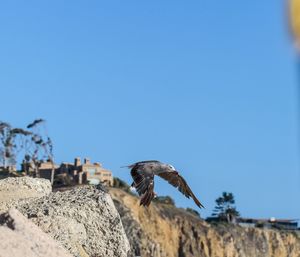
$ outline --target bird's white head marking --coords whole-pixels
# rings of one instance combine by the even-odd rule
[[[172,171],[176,171],[175,170],[174,166],[173,166],[169,164],[168,166]]]
[[[130,190],[132,192],[136,192],[136,191],[135,187],[132,187],[131,185]]]

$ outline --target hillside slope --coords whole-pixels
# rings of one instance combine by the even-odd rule
[[[183,210],[170,205],[155,203],[148,208],[140,207],[138,198],[119,189],[113,188],[109,191],[120,214],[126,233],[131,245],[131,251],[130,256],[157,257],[244,257],[300,257],[300,239],[296,233],[254,228],[244,228],[237,226],[222,224],[214,226]]]

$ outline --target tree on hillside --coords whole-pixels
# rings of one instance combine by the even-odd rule
[[[237,211],[235,205],[234,207],[235,201],[233,193],[223,192],[221,196],[216,199],[216,206],[213,212],[212,216],[216,216],[220,218],[221,220],[225,220],[228,222],[234,222],[235,218],[239,216],[240,216],[239,212]]]
[[[1,165],[4,170],[9,170],[12,166],[16,165],[17,159],[16,161],[17,155],[21,150],[23,146],[23,139],[27,137],[32,135],[32,133],[23,129],[19,128],[14,128],[9,124],[5,122],[0,122],[0,157]]]
[[[35,176],[39,177],[39,170],[38,168],[41,162],[41,161],[45,160],[50,161],[53,165],[51,176],[52,185],[54,180],[54,170],[53,151],[53,147],[52,142],[50,138],[47,134],[47,132],[44,126],[45,120],[41,119],[37,119],[25,127],[32,132],[30,139],[26,143],[24,160],[28,163],[31,162],[33,166],[35,172]]]
[[[26,129],[12,127],[9,123],[3,122],[0,121],[0,160],[2,169],[9,171],[16,165],[19,154],[23,154],[23,160],[28,163],[32,163],[33,167],[35,171],[35,176],[38,176],[39,172],[38,171],[39,164],[42,160],[47,159],[53,163],[53,170],[51,176],[52,177],[51,181],[53,182],[54,173],[53,150],[52,141],[48,136],[45,129],[43,133],[41,126],[45,121],[42,119],[36,119],[26,127]]]

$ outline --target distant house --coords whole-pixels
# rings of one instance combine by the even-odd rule
[[[7,177],[17,175],[17,169],[15,165],[11,165],[4,167],[5,166],[0,166],[0,179],[7,178]]]
[[[267,219],[262,219],[244,218],[238,218],[238,223],[240,226],[247,227],[255,227],[270,228],[274,228],[288,230],[297,230],[298,228],[298,223],[296,219],[277,219],[273,218]]]
[[[5,166],[0,166],[0,172],[3,171],[4,171],[7,172],[5,171],[13,172],[17,171],[17,169],[16,165],[11,165],[4,167]]]
[[[60,167],[59,168],[58,173],[66,173],[74,177],[77,183],[80,184],[86,183],[87,181],[92,184],[99,184],[100,182],[105,184],[109,186],[113,186],[113,179],[112,172],[108,170],[103,168],[101,163],[97,162],[95,163],[91,163],[89,158],[85,158],[83,163],[81,163],[81,159],[78,157],[74,159],[74,163],[62,163]]]
[[[22,169],[27,175],[39,177],[51,180],[51,173],[54,167],[55,171],[55,178],[60,177],[68,177],[72,180],[73,184],[86,184],[84,183],[96,184],[103,183],[109,186],[113,186],[113,179],[112,172],[102,167],[101,163],[91,163],[89,159],[85,158],[83,163],[81,163],[81,159],[77,157],[73,163],[64,162],[59,166],[49,161],[39,163],[37,168],[32,162],[27,163],[23,161]]]
[[[51,174],[54,168],[54,172],[56,173],[59,166],[53,163],[49,160],[46,161],[40,161],[36,163],[32,162],[33,161],[28,162],[24,161],[22,162],[21,167],[22,172],[25,172],[26,175],[34,177],[39,177],[51,180]]]
[[[243,227],[251,227],[270,228],[274,228],[286,230],[297,230],[298,228],[298,223],[296,219],[277,219],[273,218],[267,219],[261,219],[247,218],[237,217],[234,223],[235,223]],[[224,222],[225,220],[218,217],[208,217],[205,221],[212,222]]]

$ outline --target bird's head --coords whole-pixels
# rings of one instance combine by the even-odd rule
[[[170,172],[177,172],[174,166],[170,164],[166,164],[166,169]]]

